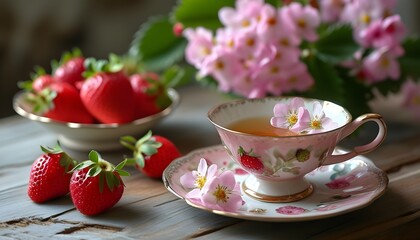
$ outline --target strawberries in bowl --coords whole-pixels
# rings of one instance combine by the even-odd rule
[[[120,136],[129,135],[140,136],[155,125],[166,116],[170,114],[179,103],[179,96],[175,89],[165,87],[159,80],[159,75],[152,73],[134,73],[146,76],[151,75],[156,76],[155,84],[143,84],[141,89],[132,84],[132,74],[128,74],[123,63],[118,56],[112,54],[108,60],[100,60],[92,58],[85,58],[78,54],[74,57],[68,56],[66,61],[55,62],[52,73],[38,70],[31,80],[19,85],[23,90],[17,93],[13,100],[13,108],[19,115],[42,124],[49,130],[55,133],[62,146],[78,150],[109,150],[120,148],[119,140]],[[83,72],[81,72],[80,62],[83,58]],[[139,97],[141,91],[143,98]]]

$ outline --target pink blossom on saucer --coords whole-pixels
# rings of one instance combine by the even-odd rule
[[[276,209],[276,212],[281,214],[288,215],[299,215],[309,211],[310,210],[308,210],[304,208],[293,206],[283,206],[285,207],[280,207]]]
[[[202,190],[202,197],[201,199],[204,206],[212,209],[228,211],[237,211],[242,206],[243,202],[240,191],[239,185],[236,181],[234,175],[232,171],[224,171],[219,176],[209,179],[206,183]]]
[[[206,160],[203,158],[201,158],[198,165],[197,170],[194,170],[190,172],[188,172],[181,176],[180,181],[181,185],[185,188],[190,189],[192,189],[187,195],[186,197],[191,198],[199,198],[201,194],[200,193],[201,189],[203,188],[207,181],[207,179],[213,178],[217,173],[217,165],[213,164],[209,167],[208,166]]]

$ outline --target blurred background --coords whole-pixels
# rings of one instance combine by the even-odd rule
[[[51,59],[59,59],[62,53],[78,46],[86,57],[107,58],[110,53],[123,54],[127,52],[134,35],[141,25],[151,16],[169,13],[177,0],[121,0],[117,1],[107,0],[38,0],[34,1],[20,0],[0,0],[0,118],[15,114],[12,107],[12,97],[18,91],[17,82],[29,79],[34,66],[38,65],[49,71]],[[407,27],[410,34],[420,35],[420,0],[399,0],[395,11],[400,14]]]

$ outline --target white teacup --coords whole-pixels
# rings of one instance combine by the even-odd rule
[[[302,98],[305,106],[310,105],[317,101],[321,104],[326,116],[336,123],[334,128],[317,133],[299,134],[288,136],[264,136],[230,129],[231,125],[239,120],[260,117],[270,118],[273,114],[273,108],[277,103],[288,104],[292,98],[278,97],[268,97],[260,99],[246,99],[233,101],[221,104],[210,110],[208,114],[208,118],[216,128],[223,144],[229,153],[232,159],[251,174],[242,184],[242,188],[245,193],[259,200],[269,202],[290,202],[299,200],[310,195],[313,190],[311,183],[306,180],[305,175],[321,166],[345,161],[358,155],[367,153],[373,150],[381,144],[386,136],[387,128],[380,115],[371,113],[362,115],[352,121],[352,117],[348,111],[339,105],[326,101]],[[368,121],[373,121],[380,127],[374,140],[367,144],[355,147],[349,152],[342,154],[333,154],[338,143]]]

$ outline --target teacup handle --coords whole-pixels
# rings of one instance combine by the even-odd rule
[[[369,143],[364,145],[354,147],[353,150],[347,153],[335,155],[331,155],[324,161],[323,165],[327,165],[342,162],[350,159],[358,155],[364,154],[370,152],[379,146],[384,140],[387,133],[387,128],[384,121],[381,115],[377,114],[370,113],[366,114],[360,116],[343,128],[339,140],[340,141],[352,133],[358,128],[365,123],[371,121],[375,122],[379,128],[377,135],[375,139]]]

